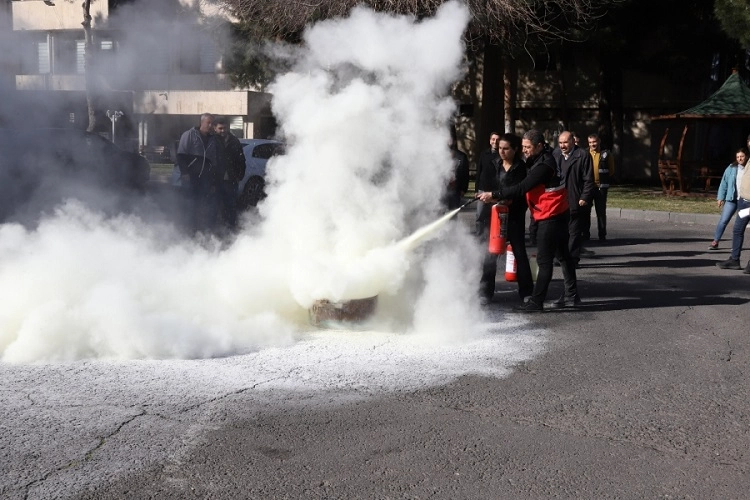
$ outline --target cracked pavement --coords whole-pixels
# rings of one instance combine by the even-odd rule
[[[609,222],[611,239],[606,246],[591,243],[595,255],[582,261],[578,284],[585,304],[581,311],[552,311],[520,318],[509,310],[515,299],[514,285],[500,281],[485,335],[463,346],[420,346],[377,332],[319,332],[288,348],[269,349],[245,356],[197,361],[85,362],[50,365],[0,365],[0,498],[746,498],[750,482],[750,381],[748,340],[750,276],[714,267],[728,251],[706,252],[712,226],[612,218]],[[561,287],[558,268],[548,299],[555,298]]]

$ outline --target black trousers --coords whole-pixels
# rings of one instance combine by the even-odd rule
[[[238,221],[238,183],[228,180],[222,180],[220,186],[220,193],[221,213],[223,221],[227,228],[232,230],[236,229]]]
[[[192,204],[190,212],[190,220],[193,231],[209,232],[215,230],[219,211],[219,197],[217,185],[208,174],[201,177],[191,175],[189,190]]]
[[[529,236],[531,245],[536,245],[536,241],[538,228],[538,225],[533,216],[533,212],[530,212],[529,232]]]
[[[560,261],[564,280],[564,297],[572,299],[578,296],[575,266],[570,257],[568,246],[569,232],[569,213],[546,220],[538,221],[537,244],[537,255],[538,273],[531,300],[540,305],[545,301],[549,286],[552,279],[554,266],[553,261],[555,257]]]
[[[568,227],[569,233],[568,246],[571,259],[576,265],[580,260],[580,253],[582,244],[586,230],[590,225],[591,212],[590,207],[578,207],[577,210],[570,212],[570,218]]]
[[[608,188],[594,188],[594,207],[596,214],[597,222],[598,238],[601,240],[606,239],[607,233],[607,224],[606,211]]]
[[[521,299],[532,295],[533,289],[533,282],[529,259],[526,251],[525,240],[525,219],[509,219],[507,236],[513,252],[516,261],[518,293]],[[486,252],[483,264],[482,272],[482,276],[480,280],[480,293],[484,296],[489,298],[493,296],[495,291],[498,256]],[[489,226],[487,226],[486,234],[482,240],[486,244],[488,244]]]

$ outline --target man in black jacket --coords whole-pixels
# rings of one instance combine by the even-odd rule
[[[501,161],[499,156],[498,149],[500,134],[496,132],[491,132],[489,142],[491,147],[481,153],[477,165],[475,188],[476,193],[486,192],[490,192],[497,188],[497,176]],[[477,236],[482,237],[485,233],[489,221],[491,209],[491,204],[487,204],[481,201],[477,202],[476,223],[475,229]]]
[[[575,146],[572,134],[568,131],[564,131],[559,135],[558,142],[559,146],[553,153],[561,173],[561,177],[568,191],[568,197],[570,208],[569,233],[569,248],[570,256],[575,266],[578,266],[582,249],[583,234],[590,221],[594,187],[593,170],[591,155],[584,149]]]
[[[187,187],[191,200],[189,217],[193,229],[197,231],[213,231],[215,227],[219,206],[218,190],[219,176],[224,168],[224,143],[215,135],[214,124],[215,116],[209,113],[203,113],[200,117],[200,125],[184,132],[181,136],[177,151],[177,161],[181,174],[182,187]]]
[[[453,163],[453,173],[446,190],[443,201],[448,209],[451,210],[458,208],[462,203],[462,198],[468,189],[469,181],[469,161],[467,155],[458,148],[457,138],[454,131],[451,131],[451,138],[449,146]]]
[[[222,217],[229,229],[234,230],[237,224],[238,186],[245,174],[246,166],[246,160],[240,140],[230,132],[228,121],[223,117],[218,117],[214,123],[214,129],[216,134],[222,141],[224,145],[223,151],[224,157],[224,170],[219,174],[220,178],[218,183]]]

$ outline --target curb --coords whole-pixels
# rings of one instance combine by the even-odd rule
[[[618,208],[614,207],[607,207],[607,217],[638,221],[670,223],[709,226],[715,227],[718,222],[720,214],[699,214],[675,212],[668,212]],[[591,213],[593,227],[595,227],[596,215],[593,209]],[[462,212],[474,211],[474,207],[465,207]],[[528,222],[528,211],[527,213],[527,224]]]
[[[642,210],[631,209],[611,208],[607,207],[607,217],[619,218],[629,220],[633,220],[661,222],[669,222],[683,224],[714,226],[718,223],[719,218],[719,214],[714,215],[710,214],[699,214],[672,212],[666,212]],[[592,219],[595,219],[595,214],[592,209]]]

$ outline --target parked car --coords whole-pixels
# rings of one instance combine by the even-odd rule
[[[46,128],[24,129],[1,129],[3,140],[0,144],[0,221],[6,221],[22,211],[26,217],[31,217],[51,208],[65,198],[76,197],[88,202],[101,201],[113,205],[112,199],[108,200],[114,192],[126,194],[146,189],[150,174],[150,166],[147,160],[136,153],[123,150],[101,136],[78,129],[66,128]],[[101,196],[102,191],[109,195]]]
[[[238,192],[240,208],[245,209],[256,205],[264,196],[266,168],[269,159],[274,156],[283,154],[285,145],[281,141],[261,139],[238,139],[242,145],[246,160],[246,169],[245,174],[238,185]],[[175,186],[181,186],[179,167],[175,165],[170,182]]]
[[[284,154],[284,144],[278,141],[273,140],[255,139],[240,139],[246,159],[246,172],[238,187],[240,207],[244,209],[256,205],[264,196],[266,167],[269,159],[274,156]]]

